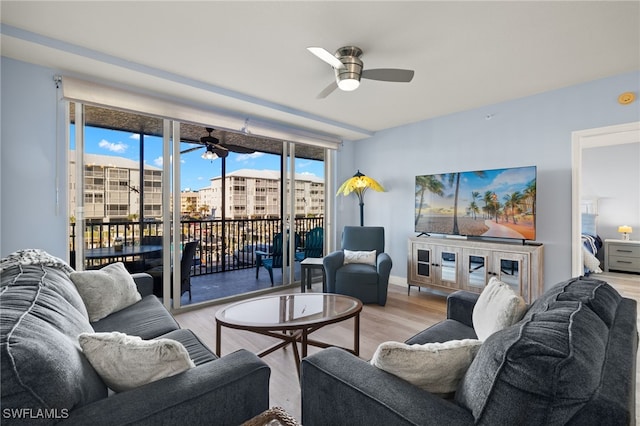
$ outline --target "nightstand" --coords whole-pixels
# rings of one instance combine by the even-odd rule
[[[606,239],[604,244],[605,250],[604,256],[605,260],[605,271],[615,270],[613,271],[636,272],[640,273],[640,241],[619,240],[611,239]]]

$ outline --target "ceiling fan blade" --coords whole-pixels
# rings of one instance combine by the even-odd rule
[[[180,152],[180,154],[183,154],[204,148],[204,146],[199,146],[195,147],[189,148]]]
[[[226,144],[226,143],[222,145],[221,146],[233,152],[243,154],[250,154],[255,153],[255,150],[253,149],[238,145],[232,144]]]
[[[212,149],[213,152],[220,158],[224,158],[228,156],[229,154],[229,150],[219,146],[214,146]]]
[[[334,81],[331,83],[316,96],[317,99],[323,99],[325,98],[335,90],[338,88],[338,84]]]
[[[384,68],[379,69],[368,69],[363,71],[361,77],[363,78],[382,81],[397,82],[410,82],[414,75],[414,70],[398,69]]]
[[[335,56],[325,49],[321,47],[309,47],[306,49],[319,58],[333,67],[339,69],[345,68],[345,65]]]

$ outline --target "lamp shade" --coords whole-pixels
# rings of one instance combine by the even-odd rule
[[[384,192],[384,188],[374,179],[363,174],[358,170],[354,176],[346,180],[339,188],[336,195],[342,195],[346,196],[353,192],[356,194],[359,200],[360,210],[360,225],[363,226],[364,224],[363,208],[364,204],[363,197],[366,190],[370,188],[379,192]]]
[[[623,225],[618,227],[618,232],[622,234],[622,240],[628,241],[631,239],[630,238],[629,234],[632,233],[632,227],[627,225]]]

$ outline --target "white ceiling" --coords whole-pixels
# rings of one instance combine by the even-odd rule
[[[353,140],[363,138],[379,130],[640,69],[640,1],[463,2],[410,1],[325,2],[263,1],[136,2],[56,1],[1,1],[1,55],[53,68],[68,73],[131,86],[206,105],[225,108],[246,117],[268,119]],[[416,70],[412,83],[391,83],[365,80],[355,92],[336,91],[323,101],[315,97],[334,78],[331,68],[306,50],[307,46],[321,46],[332,52],[343,45],[356,45],[363,49],[364,68],[406,68]]]

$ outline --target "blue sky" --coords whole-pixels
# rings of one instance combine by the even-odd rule
[[[125,132],[102,129],[91,127],[85,127],[85,153],[117,156],[140,161],[139,135]],[[221,160],[205,160],[201,158],[204,148],[181,155],[181,189],[188,189],[196,190],[208,186],[210,178],[221,175]],[[256,152],[252,154],[242,154],[230,153],[226,160],[227,173],[242,169],[273,170],[280,170],[280,157],[275,155]],[[162,147],[162,139],[158,137],[145,136],[144,162],[149,165],[159,167],[163,166]],[[324,177],[324,162],[302,159],[296,159],[296,173],[311,174],[321,178]],[[70,133],[71,143],[71,149],[75,149],[75,134],[74,127],[72,124]],[[181,150],[197,145],[182,144]]]

